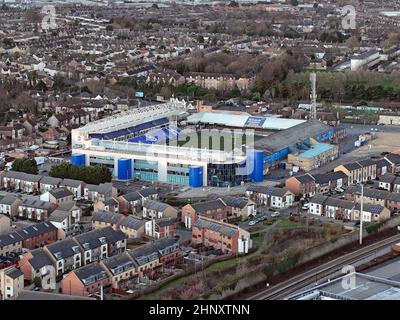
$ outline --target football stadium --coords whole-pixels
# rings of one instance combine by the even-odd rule
[[[334,128],[317,121],[294,120],[272,117],[253,117],[243,112],[213,111],[193,113],[193,105],[177,99],[171,99],[166,103],[139,108],[93,122],[72,131],[72,147],[71,164],[82,166],[102,165],[108,167],[116,179],[123,180],[135,179],[147,181],[156,181],[186,185],[193,187],[212,186],[222,187],[238,185],[244,181],[260,182],[268,171],[279,165],[280,161],[286,159],[289,153],[310,148],[310,138],[320,142],[332,140],[334,136]]]

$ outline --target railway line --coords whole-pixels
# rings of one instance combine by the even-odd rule
[[[282,299],[295,292],[315,282],[315,279],[321,279],[341,270],[343,266],[351,264],[361,260],[369,256],[379,250],[387,247],[400,241],[400,235],[395,235],[362,248],[358,250],[344,255],[296,276],[268,288],[246,299],[249,300],[277,300]]]

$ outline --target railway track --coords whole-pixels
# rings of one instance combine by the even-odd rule
[[[341,270],[344,265],[349,265],[369,256],[376,251],[384,248],[388,246],[400,242],[400,235],[393,236],[362,248],[358,250],[344,255],[312,269],[266,289],[246,299],[249,300],[277,300],[281,299],[315,282],[315,278],[320,279],[340,270]]]

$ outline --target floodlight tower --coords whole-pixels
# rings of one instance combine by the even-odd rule
[[[310,75],[311,88],[311,92],[310,96],[311,100],[311,119],[317,119],[317,103],[316,82],[316,73],[314,72],[313,71]]]

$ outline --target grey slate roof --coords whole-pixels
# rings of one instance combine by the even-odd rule
[[[17,233],[16,232],[13,232],[9,233],[0,235],[0,247],[9,246],[7,245],[18,243],[16,242],[20,242],[23,240],[21,236]]]
[[[210,210],[222,209],[226,207],[225,203],[220,199],[216,199],[218,200],[211,200],[209,201],[196,203],[191,205],[196,212],[198,213],[202,213],[207,211]]]
[[[310,200],[310,203],[320,204],[324,204],[328,198],[329,197],[319,194],[314,195]]]
[[[104,227],[106,228],[97,229],[75,236],[76,241],[86,250],[90,249],[94,249],[99,247],[103,244],[101,240],[103,237],[105,242],[110,243],[114,243],[121,240],[126,239],[126,235],[120,231],[116,231],[111,227]]]
[[[121,196],[127,201],[130,202],[140,200],[142,197],[139,192],[135,191],[133,192],[128,193],[124,195]]]
[[[120,223],[121,226],[124,226],[134,230],[137,230],[144,226],[145,221],[141,219],[136,218],[132,216],[128,216],[124,218],[123,218]]]
[[[158,257],[158,252],[155,247],[151,244],[146,244],[142,246],[128,251],[128,253],[139,265],[143,265],[152,261],[157,260],[158,260],[159,256]]]
[[[31,198],[27,198],[23,199],[21,205],[23,206],[30,207],[38,209],[42,209],[47,210],[51,209],[52,206],[50,202],[43,201],[38,198],[34,197],[29,197]]]
[[[9,171],[4,174],[4,177],[12,178],[30,182],[38,182],[41,180],[42,176],[40,175],[26,174],[28,173],[13,171]]]
[[[120,214],[116,214],[108,211],[97,211],[92,214],[92,221],[97,221],[109,223],[113,224],[117,224],[123,217],[124,216]]]
[[[279,197],[283,197],[286,193],[291,192],[287,190],[289,189],[267,186],[251,185],[245,190],[248,191],[252,191],[267,195]]]
[[[56,209],[58,210],[53,211],[48,220],[53,222],[57,222],[60,223],[69,217],[69,212],[60,210]]]
[[[62,187],[63,186],[76,188],[83,183],[82,181],[78,180],[69,179],[65,179],[61,182],[60,186]]]
[[[336,171],[338,172],[330,172],[322,174],[314,175],[315,181],[315,182],[319,184],[323,184],[328,183],[332,181],[336,181],[340,179],[346,179],[347,177],[347,176],[344,172],[340,171]]]
[[[54,198],[59,199],[66,197],[73,196],[73,193],[65,187],[61,187],[63,188],[58,188],[50,190],[49,192]]]
[[[22,271],[20,269],[16,268],[12,268],[10,269],[5,272],[7,275],[8,276],[13,279],[16,279],[24,275]]]
[[[4,198],[0,200],[0,204],[8,205],[12,205],[15,201],[19,199],[17,196],[11,194],[7,194]]]
[[[153,200],[146,200],[143,205],[143,207],[148,208],[146,209],[154,210],[158,212],[162,212],[166,210],[166,209],[170,207],[170,205],[164,203],[159,201]]]
[[[237,233],[238,229],[234,227],[230,227],[219,223],[216,220],[215,222],[203,219],[201,216],[194,222],[193,226],[199,228],[203,228],[226,235],[226,236],[231,237]]]
[[[89,285],[98,281],[100,281],[107,278],[108,276],[106,272],[100,265],[98,262],[95,262],[75,270],[74,272],[84,285]]]
[[[130,269],[135,268],[139,265],[137,263],[132,257],[131,259],[130,255],[126,252],[119,254],[109,258],[103,260],[104,265],[108,268],[113,275],[117,275],[125,271]]]
[[[44,248],[37,248],[39,249],[32,250],[31,253],[33,256],[29,261],[33,269],[37,270],[43,267],[48,265],[52,265],[52,261],[51,260],[47,254],[43,249]]]
[[[310,174],[304,174],[306,175],[295,176],[296,179],[301,183],[309,183],[314,181],[313,175],[312,177]]]
[[[227,197],[223,197],[222,199],[227,205],[231,207],[243,209],[248,203],[249,202],[248,199],[240,197],[236,197],[226,196]]]
[[[32,238],[57,230],[57,229],[54,225],[49,222],[43,222],[36,224],[22,229],[16,232],[25,240],[26,239]]]
[[[41,184],[54,185],[59,185],[61,183],[62,179],[48,176],[43,176],[41,180],[40,181]]]
[[[66,239],[47,245],[47,249],[56,257],[57,261],[58,259],[56,256],[58,252],[60,259],[63,258],[67,258],[72,256],[77,253],[80,253],[79,245],[74,239],[70,238],[71,239]],[[77,249],[74,250],[75,246]]]

